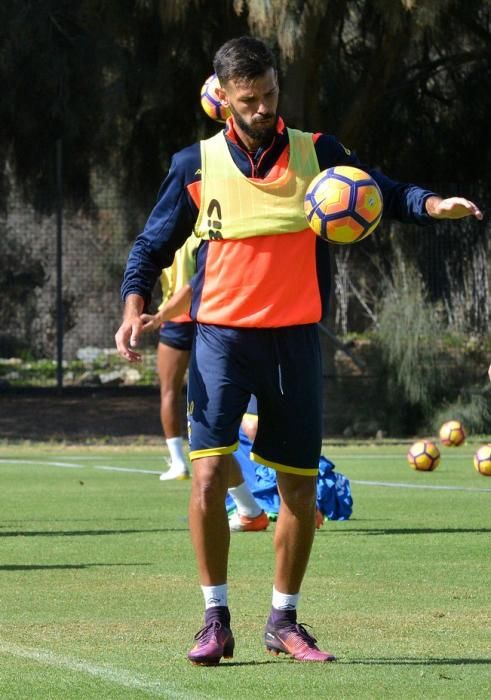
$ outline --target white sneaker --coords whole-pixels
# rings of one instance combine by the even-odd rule
[[[160,481],[173,480],[187,480],[191,477],[188,469],[186,465],[182,463],[174,464],[169,463],[170,465],[169,469],[165,472],[160,475]]]

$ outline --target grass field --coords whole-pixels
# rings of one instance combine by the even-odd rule
[[[271,602],[273,524],[266,533],[236,533],[231,540],[230,599],[236,643],[235,659],[214,668],[194,667],[184,658],[202,621],[202,605],[189,538],[186,511],[190,482],[158,482],[163,457],[158,448],[67,447],[54,445],[0,446],[0,471],[2,478],[0,593],[0,699],[5,700],[160,698],[231,698],[243,700],[269,698],[491,698],[491,480],[476,473],[471,464],[476,444],[442,450],[442,463],[434,473],[416,473],[406,464],[407,445],[327,445],[323,451],[352,482],[354,513],[348,522],[328,522],[317,535],[299,609],[299,620],[311,624],[321,646],[338,654],[337,663],[324,665],[302,664],[265,654],[261,635]]]

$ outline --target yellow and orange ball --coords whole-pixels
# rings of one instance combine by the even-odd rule
[[[215,121],[221,122],[225,122],[230,115],[230,110],[226,107],[222,105],[216,94],[215,89],[221,85],[216,74],[211,74],[204,83],[201,89],[200,96],[201,105],[206,114]]]
[[[474,455],[473,461],[475,469],[483,476],[491,476],[491,444],[481,446]]]
[[[408,452],[407,457],[410,467],[419,471],[432,471],[436,469],[440,462],[440,453],[439,449],[435,443],[429,440],[421,440],[414,443],[410,448]]]
[[[462,445],[465,441],[467,434],[463,425],[460,420],[451,420],[446,422],[440,427],[439,434],[440,441],[446,446],[453,447]]]
[[[323,171],[314,178],[307,189],[304,201],[304,208],[308,223],[315,233],[332,243],[349,244],[357,242],[365,238],[373,232],[379,223],[382,215],[383,205],[382,194],[376,182],[369,174],[358,168],[351,166],[336,166]]]

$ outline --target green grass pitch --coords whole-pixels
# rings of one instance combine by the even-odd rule
[[[261,637],[271,601],[274,525],[263,533],[239,533],[232,535],[229,586],[236,650],[234,659],[215,668],[193,667],[185,658],[202,620],[202,602],[190,543],[186,513],[190,482],[159,482],[158,474],[164,463],[158,447],[77,447],[50,445],[0,446],[1,501],[0,534],[0,697],[5,699],[54,700],[167,698],[174,700],[201,698],[253,700],[265,698],[489,698],[491,694],[491,480],[476,473],[471,462],[477,444],[442,449],[441,465],[432,473],[413,472],[406,463],[406,444],[327,444],[323,451],[351,481],[355,509],[349,522],[328,522],[317,534],[299,608],[299,620],[311,625],[320,645],[338,654],[338,662],[326,665],[304,664],[266,655]]]

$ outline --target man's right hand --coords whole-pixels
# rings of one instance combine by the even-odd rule
[[[115,336],[116,347],[121,357],[130,362],[140,362],[142,358],[140,353],[132,349],[138,346],[139,339],[143,329],[143,325],[140,317],[143,307],[143,299],[138,295],[130,294],[125,303],[125,309],[123,321]]]
[[[130,362],[137,362],[141,361],[141,354],[133,350],[132,348],[137,347],[139,338],[142,331],[142,324],[138,316],[133,318],[123,321],[115,336],[116,347],[121,357]]]

